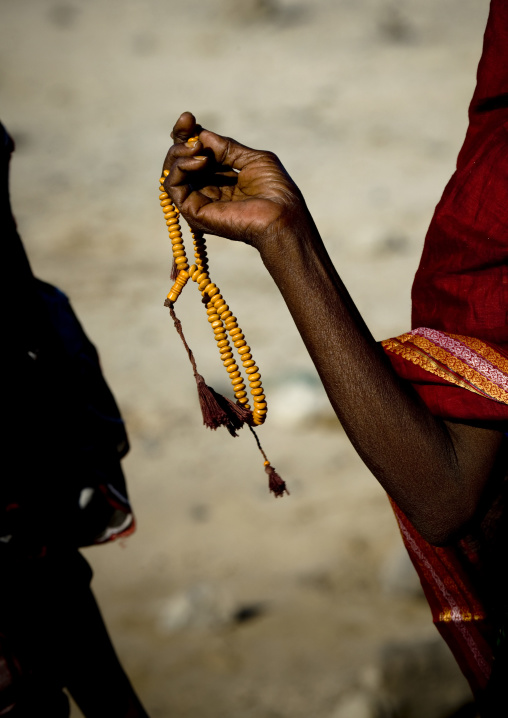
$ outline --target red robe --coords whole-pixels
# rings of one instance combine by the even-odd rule
[[[476,88],[469,110],[469,128],[457,162],[457,169],[446,187],[430,225],[412,291],[412,332],[382,343],[396,373],[410,381],[432,413],[446,419],[479,423],[508,433],[508,1],[492,0]],[[507,477],[488,487],[486,497],[468,534],[448,547],[435,547],[425,542],[398,507],[394,508],[406,547],[418,572],[436,624],[457,659],[477,698],[482,701],[507,654],[506,635],[508,628],[508,594],[505,587],[508,558],[508,467],[504,469]],[[507,675],[496,682],[506,684]]]

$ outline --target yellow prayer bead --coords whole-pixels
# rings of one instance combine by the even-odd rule
[[[255,413],[252,422],[257,425],[264,422],[263,413],[266,409],[259,371],[253,359],[243,333],[236,318],[225,301],[219,289],[210,279],[208,272],[208,257],[205,240],[201,233],[191,231],[194,247],[194,264],[189,268],[179,222],[180,211],[172,201],[165,187],[165,178],[171,173],[165,169],[160,181],[159,198],[173,250],[174,260],[178,269],[187,271],[180,271],[177,280],[168,297],[176,299],[189,277],[196,281],[206,307],[207,319],[212,328],[222,361],[229,375],[237,402],[250,411],[249,399],[244,381],[235,360],[233,350],[228,339],[229,335],[250,379],[250,390],[254,398]],[[186,141],[188,146],[192,146],[198,138],[197,136]]]

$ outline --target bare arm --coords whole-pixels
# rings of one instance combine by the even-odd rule
[[[175,125],[174,136],[177,142],[169,151],[165,165],[170,171],[165,187],[193,227],[250,244],[258,249],[264,263],[284,298],[320,376],[334,410],[361,458],[423,536],[433,543],[444,543],[471,520],[493,468],[502,438],[498,431],[447,422],[433,416],[408,383],[398,377],[369,331],[333,265],[299,191],[274,155],[247,148],[231,140],[197,128],[193,116],[186,112]],[[185,141],[198,132],[201,141],[189,148]]]

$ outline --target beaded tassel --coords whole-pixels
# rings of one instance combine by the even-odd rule
[[[269,478],[269,487],[276,497],[288,492],[283,481],[271,466],[252,427],[262,425],[267,415],[267,403],[261,381],[261,376],[243,332],[219,289],[209,278],[206,243],[202,233],[192,232],[195,262],[190,268],[183,242],[178,209],[172,202],[163,186],[165,177],[170,173],[166,170],[160,180],[160,201],[172,246],[173,256],[172,278],[174,282],[164,304],[169,307],[176,328],[185,346],[194,371],[205,425],[213,429],[223,425],[235,437],[237,430],[247,423],[265,460],[264,465]],[[228,374],[236,400],[235,404],[209,387],[197,370],[193,355],[184,337],[180,322],[176,317],[173,306],[189,279],[196,283],[201,294],[222,362]],[[252,403],[251,409],[244,380],[233,352],[234,348],[248,378]],[[191,138],[187,143],[191,143],[198,138]]]

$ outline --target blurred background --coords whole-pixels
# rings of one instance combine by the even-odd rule
[[[452,170],[464,135],[488,7],[487,0],[191,0],[0,0],[0,116],[16,142],[11,178],[13,206],[35,273],[68,293],[87,332],[99,348],[104,369],[127,421],[132,447],[124,463],[139,530],[128,540],[84,551],[95,571],[94,588],[119,654],[150,715],[198,718],[380,718],[439,718],[474,715],[467,688],[430,622],[430,613],[404,552],[386,497],[354,453],[333,414],[285,306],[253,250],[215,237],[209,243],[211,274],[239,318],[261,368],[270,406],[269,420],[258,433],[270,459],[287,482],[292,495],[276,502],[268,492],[261,458],[248,432],[233,440],[225,431],[210,432],[202,426],[191,368],[162,301],[171,285],[169,243],[158,203],[157,182],[173,124],[181,111],[192,110],[202,125],[253,146],[275,151],[303,192],[332,258],[377,339],[402,333],[410,327],[410,287],[432,211]],[[226,382],[198,295],[189,289],[176,306],[201,372],[214,388],[226,391]]]

